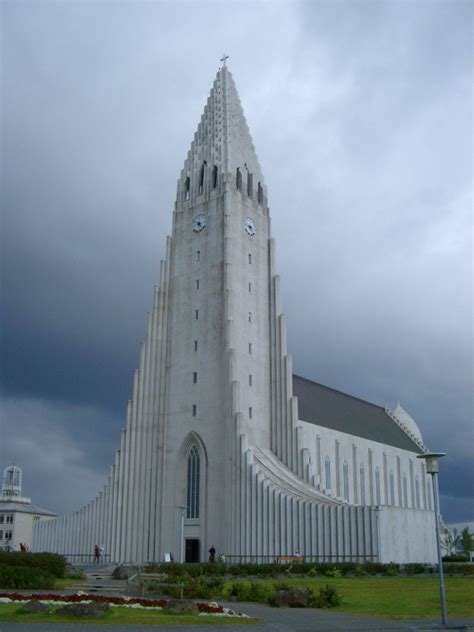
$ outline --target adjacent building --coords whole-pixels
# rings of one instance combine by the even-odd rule
[[[16,551],[21,549],[21,545],[29,550],[32,546],[33,532],[33,526],[40,521],[50,520],[58,515],[33,505],[30,498],[22,496],[22,469],[15,465],[11,465],[4,470],[2,486],[2,492],[0,498],[0,550]]]

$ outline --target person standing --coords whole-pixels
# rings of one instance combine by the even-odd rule
[[[216,550],[213,544],[209,550],[209,563],[215,563]]]
[[[98,544],[95,544],[94,549],[94,564],[99,564],[100,562],[100,548]]]

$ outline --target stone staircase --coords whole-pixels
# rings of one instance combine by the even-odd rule
[[[114,566],[102,565],[85,565],[81,567],[87,577],[83,580],[78,580],[77,584],[70,587],[70,590],[74,592],[82,591],[89,594],[99,594],[123,596],[127,590],[127,584],[126,580],[117,580],[112,577]]]

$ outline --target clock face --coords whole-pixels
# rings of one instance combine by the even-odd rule
[[[203,214],[198,214],[193,218],[192,223],[192,227],[194,232],[199,232],[203,230],[205,228],[206,224],[206,216]]]
[[[252,218],[248,217],[244,220],[244,228],[249,235],[251,236],[255,235],[256,231],[256,228],[255,223]]]

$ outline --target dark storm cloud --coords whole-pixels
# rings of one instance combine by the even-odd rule
[[[470,269],[471,65],[469,3],[328,2],[320,3],[3,3],[2,43],[3,311],[5,412],[0,429],[0,466],[14,458],[24,469],[34,501],[62,512],[76,507],[98,491],[118,445],[134,370],[171,219],[176,182],[223,51],[227,50],[269,190],[274,236],[296,372],[383,405],[400,402],[419,424],[428,446],[450,452],[442,466],[441,485],[449,520],[472,520],[472,303]],[[48,463],[48,443],[54,442],[56,457]],[[69,481],[73,492],[63,495],[64,481]],[[32,466],[34,450],[45,456]]]

